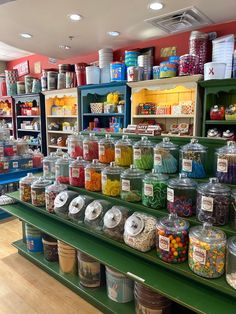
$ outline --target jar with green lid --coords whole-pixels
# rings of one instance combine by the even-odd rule
[[[68,153],[70,157],[75,159],[76,158],[80,156],[83,157],[83,141],[84,137],[82,135],[78,134],[74,133],[76,134],[69,135],[67,140],[68,148]]]
[[[36,177],[32,174],[34,173],[27,173],[27,176],[20,179],[19,184],[20,197],[21,201],[26,202],[31,202],[31,186],[34,181],[38,180],[38,177]]]
[[[230,224],[233,229],[236,230],[236,189],[234,189],[231,194],[231,198],[230,211]]]
[[[43,177],[40,177],[40,178],[32,183],[31,188],[31,193],[32,205],[36,206],[37,207],[44,207],[46,206],[45,195],[45,191],[47,186],[51,185],[51,181]]]
[[[94,159],[92,162],[85,167],[85,189],[89,191],[93,191],[100,192],[102,189],[102,184],[101,173],[105,166],[105,165],[99,162],[98,159]]]
[[[85,214],[84,223],[91,228],[97,230],[102,230],[103,226],[103,218],[108,209],[112,206],[111,205],[108,201],[102,200],[96,199],[98,200],[95,200],[88,205],[85,210]]]
[[[179,263],[183,262],[187,259],[188,245],[188,241],[189,223],[183,219],[178,217],[176,213],[172,213],[167,216],[162,218],[157,221],[156,232],[156,243],[157,253],[160,258],[164,261],[170,263]]]
[[[102,170],[102,192],[104,195],[111,196],[115,197],[120,195],[120,176],[124,169],[118,166],[116,166],[115,162],[111,162],[110,165]]]
[[[133,146],[133,164],[139,169],[147,170],[151,170],[153,167],[153,145],[151,141],[145,136],[143,136],[140,141],[136,142]]]
[[[71,220],[75,222],[79,223],[84,221],[85,210],[90,203],[94,200],[92,197],[85,195],[80,195],[72,199],[72,200],[69,205],[69,211],[68,215]]]
[[[116,165],[125,167],[129,167],[133,162],[133,147],[132,142],[128,137],[127,135],[123,135],[121,140],[120,138],[120,140],[116,142],[115,147],[115,161]]]
[[[98,139],[95,135],[94,133],[90,133],[89,136],[89,137],[84,138],[83,143],[83,156],[84,160],[88,161],[92,161],[94,159],[98,159]]]
[[[235,141],[228,141],[226,146],[225,146],[221,148],[217,149],[215,154],[216,156],[216,176],[219,180],[219,182],[223,183],[232,184],[236,184],[236,145]]]
[[[179,156],[178,145],[172,143],[168,137],[164,137],[162,142],[158,143],[154,148],[154,169],[160,173],[173,174],[177,172],[178,172],[178,160]]]
[[[167,184],[168,176],[164,174],[159,173],[154,169],[153,168],[152,173],[146,175],[143,180],[142,202],[143,205],[149,207],[156,209],[165,209],[166,205],[167,189]]]
[[[52,185],[47,186],[45,190],[46,208],[47,211],[51,213],[55,212],[54,211],[54,201],[57,195],[61,192],[67,190],[67,186],[63,184],[58,183],[60,182],[55,181]]]
[[[198,220],[202,222],[207,222],[211,223],[216,226],[219,226],[227,224],[229,219],[229,215],[231,196],[231,190],[227,185],[221,184],[217,178],[210,178],[208,183],[203,183],[198,185],[197,192],[197,204],[196,202],[197,216]]]
[[[46,179],[50,180],[54,180],[55,178],[55,164],[58,158],[55,153],[51,152],[49,156],[45,157],[43,160],[43,175]]]
[[[212,227],[212,225],[208,223],[204,223],[203,226],[198,226],[190,228],[189,239],[189,247],[188,260],[190,269],[199,276],[207,278],[217,278],[221,276],[224,272],[225,264],[226,236],[224,232],[217,228]]]
[[[99,141],[99,162],[107,164],[114,161],[115,159],[115,143],[110,134],[106,134],[104,138]]]
[[[234,237],[229,238],[227,242],[226,264],[226,280],[231,287],[235,289],[236,289],[236,236],[232,236]]]
[[[177,213],[178,216],[185,217],[189,217],[195,215],[196,211],[196,199],[197,193],[196,191],[197,187],[197,183],[193,180],[187,177],[187,173],[180,173],[179,177],[168,180],[167,195],[167,208],[170,213]]]
[[[55,164],[55,176],[57,181],[61,183],[68,184],[69,184],[69,165],[71,161],[71,160],[68,155],[69,154],[62,154],[64,155],[60,158],[58,158]]]
[[[140,202],[142,199],[142,181],[144,177],[145,173],[143,170],[137,169],[136,165],[131,165],[129,169],[126,170],[121,173],[121,199],[122,199],[129,202]]]
[[[194,139],[191,139],[190,143],[185,145],[180,148],[180,172],[186,173],[188,177],[195,178],[205,178],[206,176],[206,172],[205,168],[207,153],[207,147],[203,146],[204,145],[199,144],[197,139],[193,138]]]

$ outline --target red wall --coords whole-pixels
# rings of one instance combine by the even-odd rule
[[[124,57],[124,51],[128,49],[143,48],[153,46],[155,47],[155,64],[157,64],[162,60],[160,57],[160,48],[172,46],[177,46],[177,55],[181,55],[188,52],[189,38],[190,32],[186,32],[179,34],[173,35],[158,39],[151,40],[139,42],[130,46],[124,47],[120,49],[114,51],[114,61],[119,60]],[[28,59],[30,67],[30,72],[35,76],[41,76],[39,75],[34,75],[34,63],[40,60],[42,69],[45,68],[55,68],[56,65],[48,63],[48,57],[41,55],[35,55],[37,54],[11,61],[7,63],[7,69],[12,69],[14,65],[22,62]],[[233,21],[222,24],[214,25],[202,28],[201,31],[208,32],[217,32],[218,36],[221,36],[229,34],[234,34],[236,29],[236,21]],[[57,64],[64,63],[71,63],[84,62],[89,63],[98,60],[98,56],[97,52],[95,52],[84,56],[79,56],[67,59],[62,60],[58,60]]]

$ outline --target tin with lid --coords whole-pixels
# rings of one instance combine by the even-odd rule
[[[95,200],[89,204],[86,208],[85,213],[84,223],[93,229],[100,230],[102,230],[103,226],[103,218],[108,209],[111,207],[111,204],[108,202],[104,200],[98,200],[100,199],[96,200]]]
[[[125,167],[129,167],[132,164],[133,160],[133,144],[131,140],[129,139],[127,135],[123,135],[121,139],[115,143],[115,161],[116,165]]]
[[[115,162],[111,162],[110,165],[102,170],[102,192],[104,195],[113,196],[113,197],[121,195],[120,194],[120,176],[124,169],[118,166],[116,166]]]
[[[84,138],[83,143],[83,156],[84,160],[91,161],[94,159],[98,159],[98,139],[95,135],[94,133],[90,133],[89,136],[89,137]]]
[[[69,181],[70,185],[78,187],[84,187],[85,183],[85,168],[89,163],[88,161],[84,161],[82,157],[80,155],[76,160],[72,161],[69,166]]]
[[[140,141],[136,142],[133,146],[133,164],[139,169],[147,170],[151,170],[153,167],[153,145],[151,141],[145,136],[142,136]]]
[[[231,287],[235,289],[236,289],[236,236],[232,236],[234,237],[229,238],[227,242],[226,264],[226,280]]]
[[[101,173],[105,165],[100,163],[98,160],[99,159],[94,159],[91,164],[88,164],[85,168],[85,189],[89,191],[96,191],[98,192],[102,190],[102,184]]]
[[[46,203],[45,198],[45,193],[46,187],[50,185],[51,183],[51,181],[43,177],[41,177],[37,180],[33,181],[32,185],[31,186],[31,193],[32,205],[39,207],[45,207]]]
[[[27,176],[20,179],[19,184],[20,197],[21,201],[26,202],[31,202],[31,186],[34,181],[38,180],[39,179],[32,174],[34,173],[27,173]]]
[[[69,213],[68,215],[70,219],[76,222],[83,222],[84,220],[84,218],[85,210],[90,203],[94,200],[92,197],[85,195],[79,195],[72,200],[69,205]]]
[[[54,201],[54,210],[55,214],[65,219],[68,219],[69,207],[70,204],[72,200],[78,196],[78,193],[69,190],[65,190],[65,191],[60,192],[56,197]]]
[[[155,146],[154,151],[154,169],[159,172],[161,173],[172,174],[177,172],[178,170],[178,159],[179,155],[178,150],[178,145],[172,143],[168,137],[164,137],[162,141]]]
[[[99,141],[99,162],[107,164],[114,161],[115,159],[115,143],[110,134],[106,134],[104,138]]]
[[[223,147],[216,150],[215,156],[216,160],[216,176],[219,180],[221,183],[236,184],[236,145],[235,141],[228,141],[226,146]]]
[[[63,184],[58,183],[60,182],[55,181],[52,185],[47,186],[45,190],[46,208],[47,211],[51,213],[55,212],[54,211],[54,201],[57,195],[61,192],[67,190],[67,186]]]

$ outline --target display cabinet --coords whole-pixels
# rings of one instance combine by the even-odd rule
[[[1,96],[0,99],[0,124],[5,124],[10,131],[10,133],[15,139],[16,137],[16,133],[15,114],[14,100],[12,97],[8,96]]]

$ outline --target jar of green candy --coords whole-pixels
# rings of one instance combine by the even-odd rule
[[[151,170],[153,167],[153,145],[151,141],[145,136],[143,136],[140,141],[136,142],[133,146],[133,162],[135,166],[139,169],[147,170]]]
[[[133,162],[133,151],[132,142],[128,137],[127,135],[123,135],[121,140],[120,138],[120,140],[116,142],[115,147],[115,162],[117,166],[129,167]]]
[[[140,202],[142,198],[142,181],[144,177],[145,173],[143,170],[137,169],[136,165],[131,165],[130,168],[121,173],[121,199],[122,199],[129,202]]]
[[[167,183],[168,177],[167,175],[158,173],[154,168],[151,173],[146,175],[143,180],[142,202],[143,205],[149,207],[156,209],[163,209],[166,207],[167,189]]]
[[[168,137],[164,137],[162,142],[159,143],[155,146],[154,151],[154,169],[161,173],[172,174],[177,172],[178,170],[178,145],[172,143]]]

